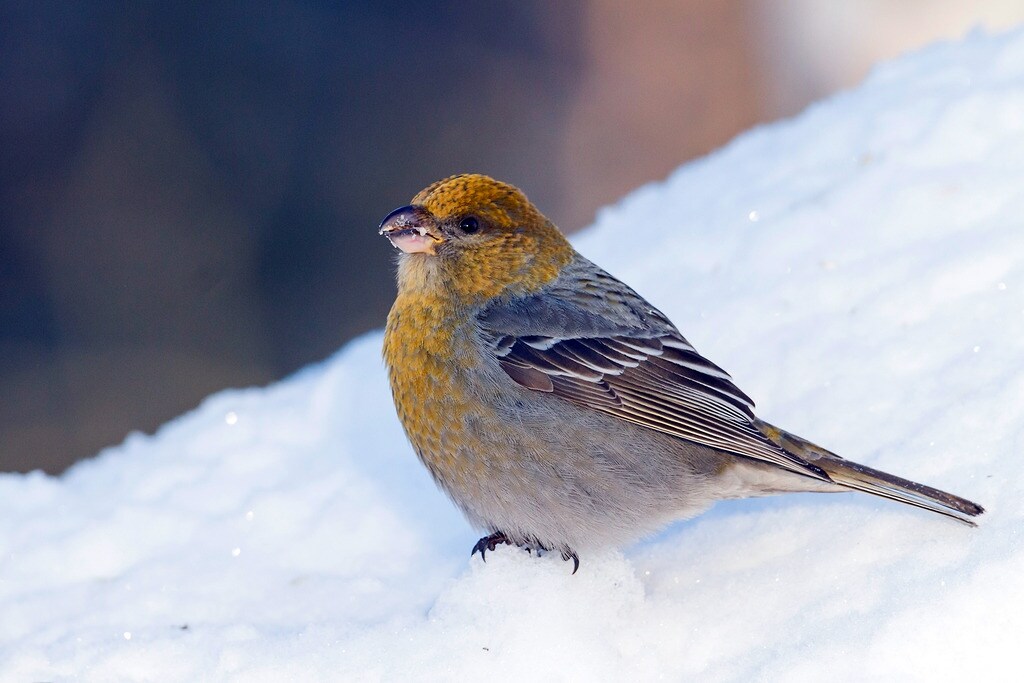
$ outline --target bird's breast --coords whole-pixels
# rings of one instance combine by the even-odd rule
[[[472,318],[459,315],[440,302],[400,296],[390,314],[385,332],[384,355],[395,405],[401,422],[414,449],[437,480],[447,489],[467,486],[483,467],[483,463],[466,455],[480,450],[474,444],[483,436],[474,427],[492,416],[484,415],[490,408],[479,400],[477,391],[483,362],[476,340],[477,331]]]

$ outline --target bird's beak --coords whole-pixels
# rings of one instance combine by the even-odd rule
[[[406,253],[424,253],[432,255],[436,253],[435,248],[443,239],[432,214],[422,206],[411,205],[396,209],[387,215],[380,225],[379,234],[387,237],[395,247]]]

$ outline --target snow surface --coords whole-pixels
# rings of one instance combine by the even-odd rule
[[[357,340],[327,361],[268,388],[221,392],[151,436],[136,435],[55,479],[37,474],[0,476],[0,680],[193,681],[584,679],[820,680],[1001,678],[1015,669],[1024,627],[1024,38],[1020,32],[935,46],[878,69],[863,86],[815,106],[794,120],[760,128],[606,210],[577,243],[581,251],[631,284],[671,316],[696,347],[730,371],[768,419],[851,458],[968,496],[989,508],[978,529],[865,495],[797,495],[724,504],[630,549],[584,558],[575,577],[563,561],[499,547],[484,564],[468,552],[478,536],[434,486],[405,442],[390,402],[376,333]]]

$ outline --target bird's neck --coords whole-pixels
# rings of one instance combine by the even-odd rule
[[[398,278],[399,298],[405,297],[438,303],[460,310],[478,309],[497,299],[536,293],[557,277],[563,268],[575,258],[575,252],[567,240],[552,226],[547,226],[551,229],[509,234],[498,240],[492,240],[469,250],[437,256],[426,254],[403,254],[399,259]]]

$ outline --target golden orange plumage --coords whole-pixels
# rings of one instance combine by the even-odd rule
[[[471,215],[488,226],[491,239],[446,253],[444,243],[439,246],[443,259],[427,254],[403,255],[398,272],[399,292],[386,323],[384,349],[395,405],[410,438],[429,469],[437,476],[462,480],[471,462],[460,462],[452,444],[460,443],[471,449],[477,446],[475,435],[447,416],[472,413],[483,409],[466,392],[465,373],[481,362],[473,344],[476,332],[466,311],[470,306],[502,296],[522,294],[537,290],[556,277],[561,268],[572,258],[573,250],[567,241],[516,187],[479,175],[458,175],[436,182],[415,195],[411,203],[426,209],[440,226]]]
[[[481,175],[458,175],[435,183],[416,195],[411,203],[425,207],[440,224],[470,215],[487,225],[491,238],[450,252],[447,259],[414,258],[402,263],[399,276],[409,284],[432,282],[445,283],[433,288],[433,293],[452,305],[471,304],[505,295],[535,291],[556,277],[561,268],[572,259],[573,251],[568,242],[551,222],[539,212],[519,189]],[[444,271],[438,280],[433,280],[422,268],[440,268]]]

